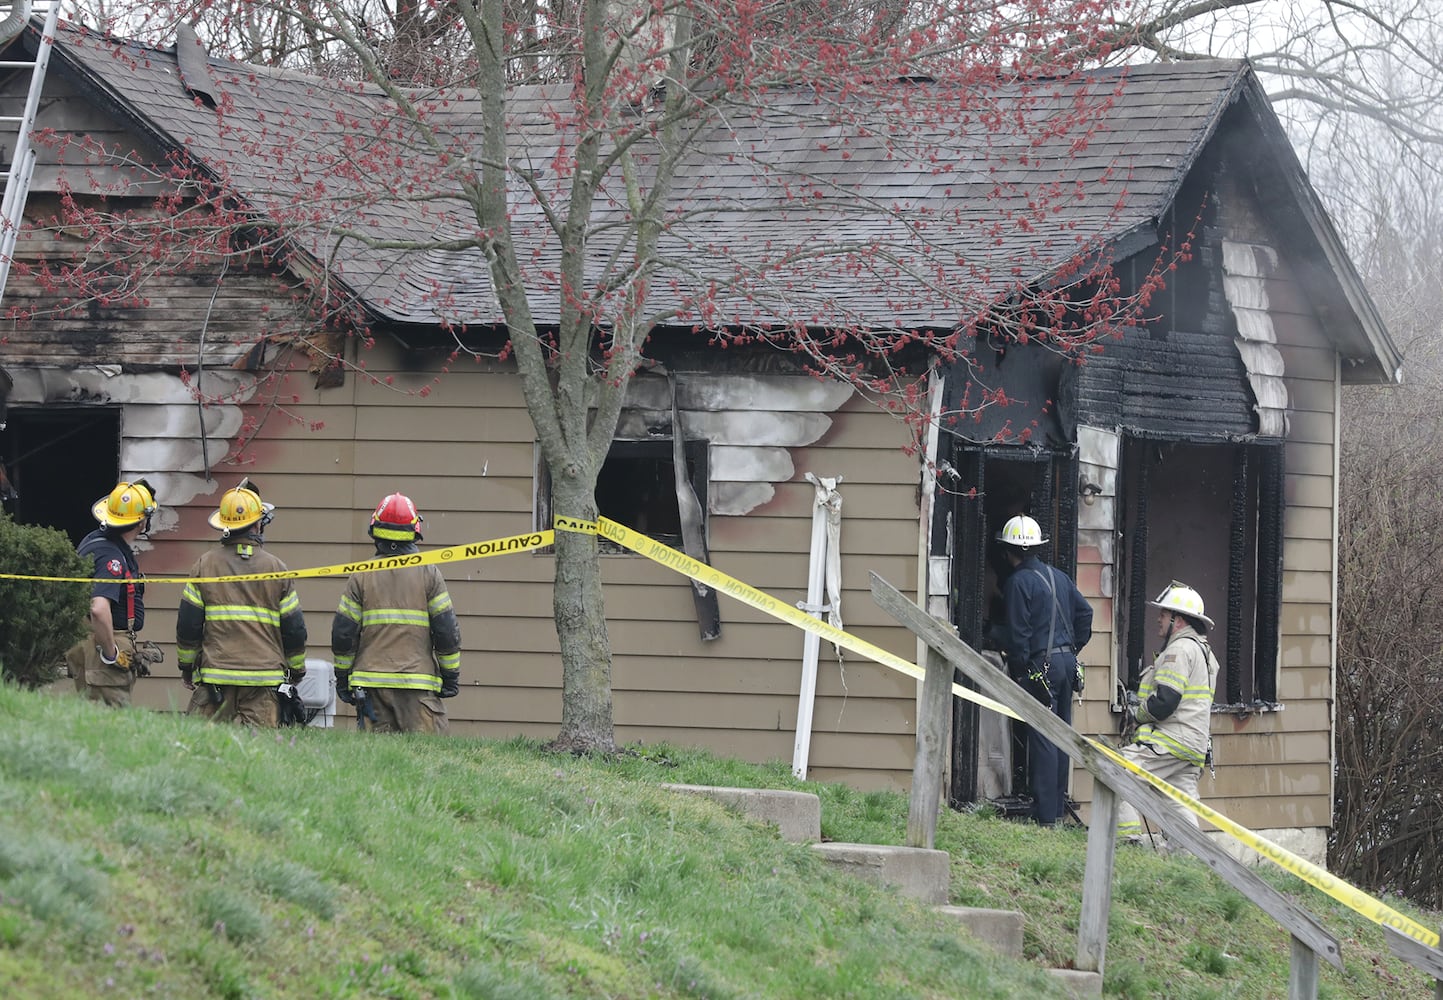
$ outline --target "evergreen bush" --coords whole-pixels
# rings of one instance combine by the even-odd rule
[[[18,524],[7,514],[0,510],[0,672],[5,679],[31,688],[48,684],[60,676],[64,653],[84,632],[92,585],[85,582],[68,583],[5,579],[8,574],[90,578],[94,566],[77,554],[73,544],[64,533],[53,528]]]

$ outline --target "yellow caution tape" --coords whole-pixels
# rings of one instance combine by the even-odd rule
[[[1432,948],[1438,947],[1440,940],[1439,934],[1407,917],[1322,868],[1296,855],[1266,838],[1251,831],[1201,802],[1186,795],[1168,783],[1127,759],[1106,744],[1092,741],[1106,756],[1145,780],[1154,787],[1195,814],[1213,824],[1279,867],[1308,883],[1377,924],[1387,926]]]
[[[595,522],[557,517],[555,529],[598,533],[630,550],[722,592],[777,619],[784,621],[914,678],[922,678],[926,672],[909,661],[854,636],[653,539],[604,517]],[[1332,874],[1233,821],[1118,754],[1113,748],[1095,740],[1088,740],[1113,761],[1131,771],[1181,805],[1259,853],[1263,857],[1381,926],[1388,926],[1432,948],[1439,947],[1440,935],[1411,919]],[[957,683],[951,687],[956,695],[1011,718],[1019,718],[1009,707]]]
[[[279,572],[248,574],[220,577],[144,577],[139,581],[147,584],[176,583],[180,584],[237,581],[339,577],[393,568],[448,563],[523,552],[549,546],[554,543],[554,531],[544,530],[525,534],[480,541],[421,552],[389,556],[379,556],[356,562]],[[59,577],[0,574],[0,579],[64,582],[94,582],[94,577]]]

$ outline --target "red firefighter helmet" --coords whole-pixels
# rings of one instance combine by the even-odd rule
[[[418,541],[422,539],[420,528],[422,520],[412,500],[404,494],[392,493],[383,499],[373,513],[368,532],[374,539],[388,541]]]

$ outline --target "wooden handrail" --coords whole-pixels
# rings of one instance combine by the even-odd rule
[[[1008,706],[1018,716],[1087,769],[1097,781],[1136,806],[1156,821],[1170,839],[1183,845],[1289,932],[1294,940],[1294,981],[1316,979],[1316,971],[1309,977],[1307,956],[1298,954],[1298,946],[1342,969],[1339,942],[1311,914],[1291,901],[1205,835],[1179,805],[1105,756],[1100,748],[1075,731],[954,634],[950,626],[929,615],[876,573],[871,573],[871,590],[876,604],[926,643],[950,667],[958,667],[988,696]],[[1110,823],[1105,827],[1094,818],[1088,842],[1088,871],[1084,877],[1083,918],[1079,926],[1077,968],[1102,973],[1105,961],[1106,929],[1115,836]],[[935,658],[928,657],[929,671]]]

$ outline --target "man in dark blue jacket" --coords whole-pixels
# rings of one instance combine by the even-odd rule
[[[1007,521],[997,539],[1002,543],[1013,569],[1003,588],[1006,623],[1004,644],[1012,677],[1070,726],[1072,719],[1072,695],[1081,688],[1082,673],[1076,655],[1091,637],[1092,609],[1068,575],[1040,560],[1032,551],[1046,543],[1036,519],[1018,514]],[[1034,730],[1029,730],[1028,751],[1034,820],[1045,826],[1055,825],[1065,815],[1071,764],[1069,756]]]

